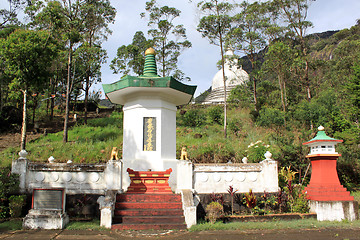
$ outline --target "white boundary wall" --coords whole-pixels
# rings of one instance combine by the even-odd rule
[[[48,189],[55,188],[62,188],[66,189],[66,194],[98,194],[103,195],[108,190],[116,190],[120,191],[122,187],[121,173],[122,165],[121,161],[110,160],[105,164],[95,164],[51,163],[43,163],[31,162],[24,158],[20,158],[12,162],[12,172],[20,175],[20,190],[23,192],[32,192],[33,189],[38,188]]]
[[[121,160],[111,160],[103,164],[43,163],[32,162],[24,158],[20,158],[12,162],[12,172],[20,175],[20,188],[22,192],[30,192],[35,188],[65,188],[67,194],[97,194],[104,195],[106,191],[113,190],[120,192],[126,191],[128,176]],[[249,192],[250,188],[254,192],[278,192],[278,166],[276,161],[270,159],[266,159],[259,163],[223,164],[193,164],[189,161],[177,161],[177,163],[173,168],[171,186],[174,192],[180,193],[181,190],[188,189],[200,194],[213,193],[226,193],[230,185],[239,192]]]
[[[227,193],[230,185],[238,192],[249,192],[250,188],[254,192],[276,192],[279,190],[278,183],[278,166],[276,161],[272,160],[264,160],[260,163],[222,164],[195,164],[193,173],[194,177],[194,189],[197,194],[216,193]]]

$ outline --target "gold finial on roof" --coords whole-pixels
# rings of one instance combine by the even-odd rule
[[[149,48],[145,51],[145,55],[149,55],[150,54],[155,55],[155,50],[151,47]]]

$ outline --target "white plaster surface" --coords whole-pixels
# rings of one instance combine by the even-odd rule
[[[358,204],[353,201],[310,201],[310,212],[315,212],[317,215],[317,220],[320,221],[339,221],[346,220],[353,221],[357,219],[358,219]]]
[[[30,162],[26,159],[19,159],[12,162],[12,172],[20,174],[20,190],[23,192],[27,192],[31,193],[33,188],[64,188],[67,194],[103,194],[108,190],[112,190],[121,191],[121,185],[122,181],[121,177],[122,165],[121,161],[110,160],[105,164],[93,164],[81,165],[61,163],[42,163]]]
[[[194,197],[192,191],[188,189],[180,190],[182,198],[182,203],[184,214],[185,220],[187,227],[188,228],[189,228],[194,225],[196,225],[197,221],[196,209],[197,205],[195,205],[194,201]]]
[[[226,193],[230,185],[239,192],[247,192],[251,189],[255,192],[278,192],[278,171],[277,162],[273,160],[265,160],[259,163],[237,164],[195,164],[193,173],[194,179],[194,190],[198,193]]]
[[[135,99],[126,103],[123,108],[124,114],[124,120],[123,124],[124,128],[123,135],[123,159],[124,163],[134,170],[137,171],[146,171],[150,169],[154,171],[165,171],[164,160],[176,160],[176,106],[161,99],[143,97]],[[144,151],[143,134],[143,117],[156,117],[156,151]],[[127,161],[131,164],[126,164]]]
[[[67,214],[62,212],[62,210],[39,210],[31,209],[24,219],[23,222],[23,228],[28,229],[63,229],[69,221],[69,218]]]

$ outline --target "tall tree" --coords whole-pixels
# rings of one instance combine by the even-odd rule
[[[68,142],[69,105],[74,85],[78,86],[79,82],[84,81],[84,86],[86,102],[90,86],[94,81],[99,80],[99,71],[100,65],[104,62],[105,52],[99,48],[101,41],[105,40],[107,35],[111,32],[108,27],[108,24],[113,22],[115,17],[115,10],[110,4],[109,0],[50,0],[44,5],[38,4],[29,14],[36,24],[41,28],[52,29],[59,37],[59,41],[63,41],[65,46],[67,58],[67,73],[65,87],[66,85],[66,95],[65,112],[63,142]],[[74,53],[80,45],[82,48],[77,56],[81,56],[83,63],[75,63]],[[79,74],[79,70],[85,71]],[[78,69],[75,70],[76,65],[78,65]]]
[[[132,72],[138,75],[143,75],[143,69],[145,61],[145,52],[147,48],[153,46],[153,40],[147,40],[143,32],[139,31],[134,34],[133,38],[132,43],[128,45],[124,45],[120,46],[117,50],[117,55],[111,62],[110,68],[113,70],[113,73],[123,73],[121,74],[126,75]]]
[[[148,31],[149,35],[153,37],[155,48],[158,50],[156,56],[160,66],[159,71],[163,77],[171,75],[180,80],[185,79],[184,73],[180,70],[179,70],[177,65],[179,57],[182,51],[192,46],[190,41],[187,40],[186,31],[185,27],[182,25],[174,25],[174,20],[180,16],[181,11],[173,7],[165,6],[159,6],[156,2],[156,0],[147,1],[145,9],[148,13],[141,13],[141,17],[146,17],[147,15],[149,19],[148,26],[153,28]]]
[[[280,10],[282,17],[287,24],[288,35],[293,37],[297,41],[299,42],[299,45],[302,56],[304,62],[303,73],[301,76],[301,82],[305,87],[307,100],[310,101],[312,97],[311,90],[311,85],[309,77],[309,63],[308,54],[309,50],[307,44],[305,36],[308,28],[312,27],[312,23],[306,20],[309,3],[315,0],[273,0],[273,5]]]
[[[291,74],[291,67],[293,59],[295,54],[293,49],[285,43],[281,41],[278,41],[270,45],[265,57],[265,61],[262,67],[262,71],[267,72],[275,72],[277,76],[278,86],[279,84],[281,103],[283,112],[285,113],[287,109],[287,81]],[[285,118],[284,121],[286,123]]]
[[[56,52],[54,48],[55,45],[51,38],[49,33],[45,31],[17,30],[6,39],[1,41],[1,47],[6,63],[6,68],[7,74],[11,75],[13,79],[9,87],[14,91],[19,88],[23,94],[23,116],[21,140],[21,149],[25,149],[26,145],[26,127],[27,97],[29,88],[34,86],[43,85],[47,80],[49,76],[49,62],[51,62]]]
[[[231,28],[232,19],[229,15],[230,11],[233,9],[233,5],[225,1],[215,0],[211,0],[207,1],[202,1],[196,6],[200,9],[204,16],[200,20],[197,29],[202,35],[202,37],[207,38],[210,42],[212,44],[219,46],[220,50],[222,70],[223,79],[224,87],[224,137],[227,138],[227,100],[226,83],[225,68],[224,49],[225,39],[226,35],[230,32]]]
[[[111,6],[109,0],[87,0],[83,10],[86,15],[85,16],[83,36],[83,43],[81,46],[82,60],[85,67],[84,78],[85,82],[84,87],[85,96],[84,103],[84,120],[87,124],[88,102],[90,88],[93,83],[101,81],[101,74],[100,72],[101,64],[105,63],[107,56],[105,50],[101,49],[101,42],[107,39],[107,37],[111,32],[108,26],[109,24],[114,22],[116,13],[115,8]]]
[[[241,52],[245,54],[248,58],[251,63],[252,71],[250,77],[253,83],[253,96],[255,108],[255,111],[258,111],[257,88],[258,59],[258,52],[264,49],[267,43],[267,37],[265,31],[269,26],[269,19],[266,13],[266,5],[260,2],[256,1],[251,4],[245,1],[240,4],[240,12],[234,16],[234,25],[231,32],[228,36],[228,40],[230,45],[233,49]]]

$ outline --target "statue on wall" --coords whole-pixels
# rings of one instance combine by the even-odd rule
[[[188,154],[186,148],[187,147],[182,147],[181,152],[180,160],[190,160],[188,158]]]
[[[118,160],[119,159],[118,156],[118,148],[117,147],[113,147],[112,152],[111,150],[111,155],[110,160]]]

